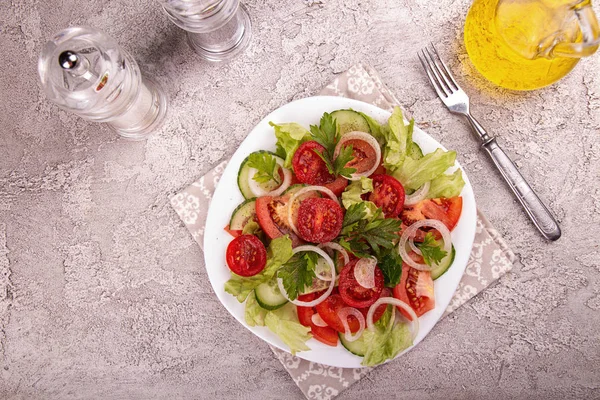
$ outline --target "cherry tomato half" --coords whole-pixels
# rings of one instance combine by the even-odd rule
[[[395,218],[400,214],[403,208],[405,199],[405,192],[401,183],[393,177],[383,174],[372,176],[374,190],[373,190],[368,199],[381,208],[386,218]]]
[[[315,141],[308,141],[299,146],[294,155],[292,161],[292,165],[294,173],[300,182],[313,185],[324,185],[333,182],[335,178],[328,170],[326,165],[322,158],[317,153],[317,151],[321,153],[325,151],[324,147]]]
[[[230,242],[227,248],[226,255],[226,261],[231,271],[238,275],[246,277],[255,275],[262,271],[266,264],[266,260],[267,256],[265,247],[261,241],[254,235],[241,235]]]
[[[375,286],[369,289],[365,288],[358,283],[354,275],[354,268],[358,260],[355,260],[348,263],[341,271],[339,281],[339,291],[342,298],[346,304],[356,308],[362,308],[371,306],[380,296],[384,285],[384,279],[383,274],[379,267],[375,266],[374,274]]]
[[[325,243],[330,241],[337,237],[341,230],[344,216],[340,205],[336,202],[327,198],[309,198],[302,201],[299,208],[298,213],[297,227],[299,235],[303,240],[314,243]]]

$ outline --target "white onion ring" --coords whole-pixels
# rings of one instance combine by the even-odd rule
[[[409,238],[408,241],[409,247],[410,247],[412,251],[421,256],[422,256],[422,253],[420,249],[416,246],[414,242],[414,238]]]
[[[316,313],[312,315],[311,319],[312,323],[316,326],[323,327],[329,326],[328,325],[321,317],[318,313]]]
[[[326,292],[316,299],[308,302],[290,299],[283,285],[281,278],[277,278],[277,282],[280,292],[288,301],[297,306],[306,307],[313,307],[324,301],[334,290],[336,273],[334,263],[327,253],[315,246],[310,245],[297,246],[291,252],[295,254],[301,251],[311,251],[316,253],[325,259],[331,269],[331,279],[329,287]]]
[[[283,181],[280,186],[275,189],[271,191],[266,191],[253,179],[256,173],[257,173],[257,169],[253,168],[249,168],[248,178],[248,182],[250,189],[255,196],[255,197],[268,196],[278,196],[284,192],[290,185],[292,180],[292,174],[290,170],[283,167],[283,160],[276,158],[276,162],[280,167],[283,173]]]
[[[369,176],[376,170],[380,163],[381,157],[381,149],[379,144],[377,140],[371,135],[367,133],[358,131],[352,131],[344,134],[336,146],[334,153],[334,158],[336,158],[340,152],[342,146],[346,141],[353,140],[361,140],[365,142],[374,149],[376,158],[375,162],[371,168],[367,171],[360,173],[355,173],[351,175],[350,180],[358,180],[362,177],[366,177]]]
[[[342,246],[337,243],[333,242],[326,242],[328,243],[323,243],[318,245],[319,248],[327,247],[332,249],[341,253],[344,259],[344,265],[348,264],[350,260],[347,251]]]
[[[373,317],[376,310],[380,305],[385,304],[391,304],[401,308],[409,314],[411,318],[411,326],[412,340],[414,341],[418,333],[419,329],[419,320],[413,309],[409,305],[402,301],[398,299],[391,297],[381,297],[372,305],[371,305],[367,314],[367,327],[370,331],[374,329]],[[396,308],[394,308],[394,313],[392,314],[392,318],[395,318],[395,312]],[[394,323],[394,320],[391,320],[390,323]]]
[[[345,338],[348,342],[352,342],[358,339],[362,334],[365,328],[365,319],[362,313],[358,309],[351,307],[345,307],[340,309],[337,313],[337,315],[341,320],[345,330]],[[359,330],[353,335],[349,328],[348,318],[351,314],[358,320],[359,324]]]
[[[377,261],[373,256],[368,258],[361,258],[356,264],[354,268],[354,276],[358,284],[366,289],[370,289],[375,287],[375,269]]]
[[[406,195],[404,205],[413,205],[419,202],[425,198],[429,192],[430,186],[431,185],[430,181],[428,181],[424,184],[413,193],[410,195]]]
[[[315,267],[315,274],[318,279],[323,281],[327,281],[327,282],[331,281],[331,277],[329,275],[325,275],[330,271],[327,264],[327,269],[323,270],[321,267],[322,263],[318,262]]]
[[[409,240],[411,236],[414,236],[418,229],[426,226],[431,227],[437,230],[441,233],[444,244],[444,250],[447,254],[446,257],[450,256],[452,243],[449,229],[441,221],[432,219],[426,219],[415,222],[411,225],[403,232],[398,245],[398,252],[404,262],[416,269],[423,271],[430,271],[438,264],[429,265],[416,262],[409,256],[406,250],[406,244]]]
[[[334,201],[339,204],[339,201],[336,195],[329,189],[325,187],[321,186],[308,186],[302,188],[293,194],[290,198],[287,205],[288,223],[291,228],[295,234],[299,235],[295,222],[292,215],[292,208],[293,204],[298,197],[303,194],[312,191],[317,191],[322,192],[328,195]]]

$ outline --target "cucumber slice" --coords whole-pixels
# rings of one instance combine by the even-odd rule
[[[431,272],[432,279],[435,280],[441,276],[449,269],[453,262],[455,258],[456,252],[454,247],[452,244],[451,256],[446,258],[443,260],[444,262],[432,269]]]
[[[300,183],[298,184],[294,184],[289,186],[283,193],[284,194],[289,194],[291,195],[299,190],[304,187],[308,186],[308,185]]]
[[[342,345],[351,353],[357,356],[364,357],[365,351],[364,340],[364,336],[362,335],[356,340],[352,342],[346,341],[344,333],[338,333],[339,338]]]
[[[286,189],[283,193],[283,195],[289,194],[290,196],[302,188],[305,187],[310,186],[306,184],[298,183],[300,184],[296,184],[292,185]],[[304,199],[310,197],[322,197],[324,196],[320,193],[322,192],[318,192],[314,191],[316,192],[311,192],[307,193],[310,195],[302,195],[300,199]]]
[[[331,117],[335,118],[338,124],[340,135],[353,131],[359,131],[369,133],[371,133],[370,126],[367,120],[359,113],[355,111],[351,110],[338,110],[331,113]]]
[[[281,293],[277,284],[276,277],[269,281],[261,284],[255,289],[255,293],[256,299],[259,305],[263,308],[269,310],[274,310],[280,308],[288,302],[284,296]]]
[[[229,225],[229,229],[234,230],[243,230],[244,226],[251,220],[255,218],[256,212],[256,198],[252,198],[244,201],[233,211],[231,219]]]
[[[256,197],[256,196],[252,191],[248,183],[250,168],[247,164],[250,154],[241,164],[239,169],[237,183],[238,181],[238,186],[242,194],[246,199],[250,199]],[[268,182],[262,185],[266,189],[264,190],[270,191],[276,188],[275,183],[273,182]],[[280,160],[283,161],[283,159],[275,154],[269,151],[260,150],[253,153],[267,153]]]

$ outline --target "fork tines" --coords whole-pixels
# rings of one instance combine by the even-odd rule
[[[434,45],[430,42],[431,52],[427,46],[417,53],[417,54],[422,65],[425,70],[428,77],[435,89],[439,97],[444,98],[449,96],[455,92],[461,90],[460,86],[456,82],[450,71],[439,55]]]

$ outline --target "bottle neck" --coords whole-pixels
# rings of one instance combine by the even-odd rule
[[[173,0],[159,0],[161,3],[170,20],[179,27],[189,32],[200,33],[207,33],[218,29],[228,23],[235,14],[239,6],[239,0],[217,0],[210,2],[201,0],[195,1]]]

